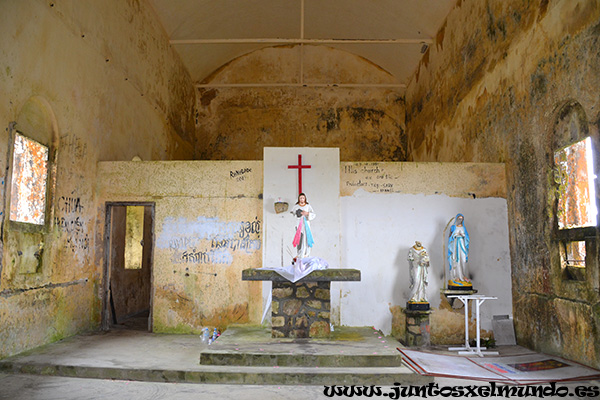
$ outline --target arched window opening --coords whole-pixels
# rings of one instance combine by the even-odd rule
[[[554,141],[553,150],[555,203],[554,226],[560,257],[560,268],[563,279],[567,281],[585,281],[589,275],[588,267],[596,266],[596,244],[598,216],[596,191],[597,187],[596,176],[597,162],[595,154],[597,143],[590,131],[585,112],[577,101],[572,100],[565,103],[558,113],[554,128]]]
[[[44,225],[46,216],[46,206],[49,152],[48,147],[24,136],[17,131],[14,138],[12,176],[11,183],[10,220],[12,221],[37,225]]]

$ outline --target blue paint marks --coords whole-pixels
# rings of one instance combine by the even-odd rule
[[[215,217],[205,217],[201,216],[194,219],[187,219],[183,217],[168,217],[164,219],[161,231],[156,241],[156,248],[167,250],[171,252],[170,259],[175,264],[231,264],[233,260],[232,252],[241,251],[248,253],[260,251],[262,245],[260,238],[261,221],[257,217],[252,221],[223,221]]]
[[[162,231],[157,241],[157,248],[169,248],[172,244],[171,240],[177,238],[181,239],[186,238],[189,240],[201,240],[205,239],[212,240],[212,239],[219,240],[232,239],[240,229],[241,222],[224,222],[217,218],[198,217],[196,220],[189,220],[182,217],[178,218],[168,217],[164,221]]]

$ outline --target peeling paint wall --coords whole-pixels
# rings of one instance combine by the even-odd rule
[[[198,109],[197,124],[199,139],[196,149],[198,159],[225,160],[261,160],[263,147],[339,147],[342,161],[403,161],[408,156],[404,122],[404,101],[399,89],[374,87],[376,84],[395,84],[392,76],[366,60],[345,52],[322,46],[303,46],[303,74],[300,78],[300,46],[284,46],[259,50],[232,61],[206,80],[212,84],[259,84],[250,88],[204,88],[198,90]],[[363,87],[317,87],[311,85],[327,83],[368,83]],[[261,82],[281,82],[279,87],[260,86]]]
[[[587,268],[585,282],[564,280],[560,270],[557,242],[554,238],[552,154],[579,136],[591,135],[598,150],[600,67],[600,3],[594,0],[556,0],[532,2],[524,0],[494,1],[463,0],[457,4],[422,61],[415,77],[408,87],[406,97],[409,159],[416,161],[448,161],[507,162],[507,192],[515,324],[518,343],[542,351],[563,356],[596,367],[600,366],[600,297],[596,232],[591,267]]]
[[[152,324],[154,332],[183,333],[200,333],[204,326],[223,328],[233,323],[260,323],[262,300],[260,282],[241,282],[242,269],[262,266],[262,186],[263,178],[262,161],[226,161],[218,162],[198,161],[178,162],[99,162],[99,182],[98,193],[101,202],[116,201],[154,202],[155,206],[154,260],[153,267]]]
[[[332,282],[332,321],[351,326],[372,325],[390,334],[393,316],[390,309],[397,305],[404,306],[410,294],[406,253],[415,240],[422,240],[430,252],[432,264],[428,294],[433,308],[432,339],[438,343],[461,343],[464,334],[462,309],[453,310],[439,291],[443,284],[442,237],[445,224],[458,212],[465,213],[471,238],[470,271],[478,289],[501,298],[482,307],[482,328],[489,333],[492,315],[511,313],[512,306],[503,164],[450,163],[367,163],[345,162],[340,165],[340,177],[342,226],[340,233],[343,268],[361,269],[362,282]],[[99,162],[99,201],[150,202],[155,203],[155,221],[152,312],[154,332],[198,333],[205,326],[217,326],[222,329],[233,323],[260,323],[263,303],[262,282],[241,281],[242,269],[263,267],[263,161],[191,161],[183,162]],[[386,182],[387,192],[374,187],[355,187],[357,181]],[[311,203],[318,207],[313,197]]]
[[[508,244],[508,222],[505,186],[504,164],[462,163],[389,163],[384,162],[356,163],[345,162],[341,164],[342,246],[342,266],[361,270],[361,283],[337,283],[341,297],[340,313],[342,325],[357,326],[373,325],[385,333],[404,338],[404,315],[397,307],[405,307],[410,297],[410,276],[407,258],[409,249],[419,240],[426,249],[430,259],[427,293],[432,312],[430,316],[431,344],[460,344],[464,342],[464,309],[451,307],[445,295],[440,292],[445,286],[444,269],[448,267],[444,251],[449,231],[444,232],[448,223],[458,213],[465,214],[465,222],[470,238],[469,262],[467,268],[475,289],[484,294],[499,297],[486,302],[481,308],[482,337],[490,336],[492,315],[512,315],[510,256]]]
[[[519,343],[600,368],[600,284],[596,233],[593,267],[586,270],[585,281],[565,281],[560,271],[553,224],[552,152],[572,139],[566,126],[576,125],[577,135],[591,134],[598,147],[600,116],[600,4],[594,0],[460,0],[423,58],[404,98],[396,89],[368,87],[317,87],[322,82],[390,84],[394,77],[362,58],[324,46],[304,46],[303,75],[298,45],[262,49],[229,62],[205,81],[216,84],[282,82],[281,87],[195,89],[149,6],[144,1],[54,2],[26,0],[1,3],[0,19],[0,127],[12,121],[29,128],[39,127],[57,148],[51,225],[40,233],[22,233],[4,224],[0,278],[0,357],[99,326],[104,206],[96,197],[97,160],[130,160],[136,155],[145,160],[191,159],[230,160],[261,160],[263,146],[306,146],[339,147],[341,161],[455,161],[505,163],[515,324]],[[164,248],[157,262],[179,266],[169,272],[163,268],[155,283],[155,329],[167,331],[194,331],[206,321],[216,325],[230,321],[256,318],[257,312],[244,302],[256,294],[248,292],[224,306],[214,299],[236,287],[239,269],[255,262],[229,227],[229,222],[253,224],[260,219],[260,201],[228,186],[206,187],[206,193],[174,197],[163,204],[161,197],[174,184],[167,165],[159,173],[132,181],[127,176],[110,175],[114,183],[129,190],[117,199],[155,201],[164,218],[156,223],[157,235],[184,218],[193,233],[209,224],[230,236],[201,237],[192,244],[187,237],[172,237],[186,248]],[[190,298],[207,280],[189,278],[219,272],[212,247],[215,237],[223,260],[236,263],[212,297],[202,294],[195,304]],[[43,241],[45,246],[40,266],[23,273],[17,261],[23,249],[29,253]],[[0,170],[6,171],[10,144],[7,129],[0,129]],[[192,189],[200,181],[224,177],[207,169],[200,178],[192,174],[183,182]],[[7,176],[1,176],[0,199],[6,205]],[[207,252],[211,264],[189,268],[189,261],[205,260]],[[206,219],[189,220],[189,210],[199,209]],[[185,303],[171,313],[165,307]],[[226,251],[238,252],[232,262]]]
[[[8,197],[7,176],[3,174],[0,197],[3,212],[2,259],[0,270],[0,358],[81,332],[99,329],[100,319],[103,227],[97,219],[98,205],[95,198],[96,164],[98,160],[130,160],[136,155],[144,159],[190,159],[193,155],[195,93],[190,79],[168,41],[153,12],[144,1],[128,1],[112,0],[95,2],[25,0],[2,2],[0,9],[0,115],[0,170],[6,171],[11,144],[8,127],[11,121],[16,121],[16,128],[28,136],[51,146],[56,152],[53,189],[47,225],[35,233],[15,229],[5,218]],[[43,249],[37,266],[23,270],[19,261],[41,245]]]

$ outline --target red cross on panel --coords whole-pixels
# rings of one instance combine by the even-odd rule
[[[298,156],[298,165],[290,165],[289,164],[288,169],[298,169],[298,185],[299,189],[298,190],[298,194],[302,193],[302,169],[310,169],[312,165],[302,165],[302,156],[300,153]]]

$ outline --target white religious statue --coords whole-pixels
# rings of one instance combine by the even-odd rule
[[[312,207],[308,202],[305,194],[300,192],[297,202],[292,209],[291,212],[296,218],[297,222],[296,232],[292,243],[297,252],[293,260],[305,258],[310,256],[311,249],[314,243],[309,221],[312,221],[316,216]]]
[[[411,292],[409,300],[409,303],[428,303],[427,295],[428,275],[428,271],[430,263],[429,261],[429,257],[426,250],[419,241],[416,241],[414,245],[409,249],[408,256],[410,271],[410,286]]]
[[[455,286],[459,286],[464,287],[473,285],[467,276],[467,267],[469,248],[469,235],[464,222],[464,216],[461,214],[457,214],[453,225],[451,226],[448,241],[447,255],[450,271],[450,275],[448,283],[448,287]]]

